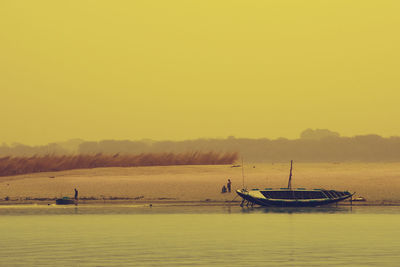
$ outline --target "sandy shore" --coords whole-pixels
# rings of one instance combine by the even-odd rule
[[[104,168],[42,173],[7,177],[0,177],[0,204],[48,201],[65,196],[73,197],[75,188],[79,189],[79,197],[82,202],[138,202],[142,203],[163,202],[189,203],[194,202],[225,203],[234,200],[239,200],[234,192],[221,194],[221,189],[229,177],[232,182],[232,191],[242,188],[243,184],[242,173],[242,168],[235,168],[225,165],[209,165],[207,166],[176,166],[156,167]],[[292,187],[321,188],[343,190],[347,190],[367,199],[367,204],[400,204],[400,163],[295,163]],[[245,165],[244,172],[245,177],[244,181],[247,188],[263,188],[267,187],[278,188],[287,186],[289,164],[253,164]]]

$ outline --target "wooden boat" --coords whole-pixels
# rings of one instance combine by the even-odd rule
[[[319,189],[311,189],[300,188],[292,189],[291,185],[292,171],[292,160],[291,164],[289,180],[287,188],[274,189],[270,188],[260,189],[253,189],[249,190],[245,189],[237,190],[237,194],[243,199],[241,205],[242,206],[245,204],[267,206],[290,207],[312,207],[330,204],[345,200],[355,195],[347,191],[343,191]]]
[[[64,197],[62,198],[56,199],[56,204],[59,205],[69,205],[76,204],[76,203],[75,199],[72,199],[68,197]]]

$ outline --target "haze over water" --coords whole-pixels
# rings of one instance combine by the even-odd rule
[[[374,133],[387,137],[400,134],[400,126],[392,121],[393,116],[400,113],[399,98],[399,79],[400,41],[398,30],[400,26],[399,1],[387,0],[380,2],[369,0],[304,1],[289,0],[247,1],[239,0],[201,1],[163,0],[145,1],[76,1],[0,1],[0,48],[1,52],[0,73],[1,102],[0,109],[1,127],[0,142],[38,145],[76,138],[87,140],[126,139],[182,140],[186,139],[235,136],[253,138],[297,138],[299,132],[309,127],[335,130],[346,136]]]
[[[4,163],[11,154],[28,157],[5,164],[5,169],[15,165],[19,172],[41,150],[43,155],[51,155],[58,142],[75,138],[91,141],[112,140],[143,140],[144,147],[156,140],[176,141],[201,138],[228,138],[237,149],[237,138],[270,138],[252,151],[243,139],[245,161],[255,160],[267,150],[270,156],[268,162],[286,162],[300,158],[311,162],[324,160],[333,163],[296,171],[296,182],[352,189],[375,203],[399,203],[399,164],[342,164],[342,159],[353,161],[399,161],[400,139],[400,126],[394,119],[400,112],[400,69],[399,0],[278,1],[210,0],[97,1],[0,0],[0,142]],[[50,206],[0,206],[0,266],[274,266],[398,266],[400,208],[313,209],[304,211],[229,208],[101,206],[58,207]],[[18,201],[69,195],[76,186],[80,197],[102,199],[106,196],[155,199],[164,198],[186,201],[225,200],[218,192],[229,176],[235,187],[242,182],[240,169],[203,167],[167,168],[130,169],[78,170],[55,174],[39,173],[22,177],[5,177],[0,180],[0,199]],[[259,166],[245,169],[249,185],[281,184],[283,165]],[[335,143],[286,140],[278,137],[293,139],[305,128],[330,129],[350,138],[336,138]],[[128,153],[141,153],[139,143],[131,144]],[[200,148],[221,151],[212,142],[208,147],[202,141]],[[175,145],[154,152],[178,152]],[[39,147],[27,155],[30,149],[13,142]],[[385,137],[353,138],[372,133]],[[75,142],[60,142],[65,146],[79,147]],[[106,151],[79,150],[80,154]],[[123,152],[119,147],[112,155]],[[296,145],[299,157],[293,154]]]
[[[114,206],[44,207],[0,207],[0,266],[177,266],[332,266],[397,266],[400,259],[398,253],[400,249],[399,237],[400,209],[396,207],[340,207],[305,209],[301,210],[256,208],[252,209],[235,207],[152,207]]]

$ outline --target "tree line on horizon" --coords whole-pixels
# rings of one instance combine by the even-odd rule
[[[400,161],[400,136],[385,138],[378,135],[362,135],[351,137],[341,137],[338,133],[323,129],[307,129],[301,133],[300,138],[291,140],[284,138],[280,138],[273,140],[265,138],[258,139],[229,137],[224,139],[200,139],[180,141],[163,141],[141,140],[137,141],[123,140],[105,140],[97,142],[92,141],[74,140],[69,141],[73,146],[63,143],[54,143],[44,146],[28,146],[20,144],[12,146],[0,145],[0,156],[27,156],[52,154],[57,155],[82,154],[131,154],[154,153],[186,153],[195,151],[204,152],[232,153],[236,152],[248,162],[286,162],[292,159],[299,162],[345,162],[350,161],[373,162],[381,162]]]

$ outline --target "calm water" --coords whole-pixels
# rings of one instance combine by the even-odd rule
[[[92,206],[67,207],[49,206],[18,206],[10,207],[0,206],[0,266],[7,266],[213,266],[400,266],[400,207],[365,207],[317,208],[300,210],[226,207],[176,207]]]

